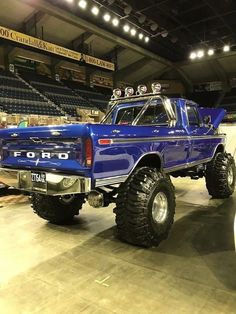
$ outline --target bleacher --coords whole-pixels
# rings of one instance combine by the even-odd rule
[[[41,75],[31,72],[21,72],[20,75],[27,81],[36,89],[39,91],[58,106],[62,108],[65,112],[71,116],[76,117],[78,116],[77,112],[77,108],[98,109],[92,105],[88,100],[84,98],[80,95],[75,92],[67,86],[60,82],[52,79],[45,76]]]
[[[96,88],[92,88],[74,81],[63,81],[65,85],[69,87],[71,89],[77,94],[83,96],[83,98],[87,99],[88,102],[92,104],[95,108],[97,108],[103,112],[105,112],[107,108],[108,102],[110,98],[110,94],[109,96],[104,94]]]
[[[59,116],[63,115],[62,111],[57,108],[53,106],[39,93],[33,89],[18,77],[11,72],[0,69],[0,109],[5,112],[9,114],[31,114],[46,115]]]

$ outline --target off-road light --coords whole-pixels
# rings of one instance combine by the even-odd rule
[[[133,28],[133,30],[132,28],[130,32],[132,36],[135,36],[137,31],[135,31],[137,30]]]
[[[208,52],[209,57],[210,56],[214,55],[214,51],[215,53],[214,49],[209,49]]]
[[[99,14],[99,8],[97,6],[93,6],[91,10],[92,14],[96,16]]]
[[[109,22],[111,18],[110,14],[109,13],[105,13],[107,14],[104,14],[103,19],[107,22]]]
[[[81,0],[78,2],[78,6],[83,9],[86,9],[87,5],[87,1],[83,0]]]
[[[161,91],[161,84],[159,83],[154,82],[154,84],[153,82],[151,86],[152,90],[152,91],[154,94],[162,92]]]
[[[123,27],[123,29],[127,34],[129,32],[130,28],[131,27],[127,24],[126,23]]]
[[[130,97],[130,96],[134,95],[134,88],[132,87],[126,87],[125,90],[125,95],[126,97]]]
[[[230,46],[229,45],[225,45],[223,48],[224,53],[225,52],[229,52],[230,50]]]
[[[116,28],[119,24],[119,22],[118,18],[114,18],[112,21],[112,23]]]
[[[142,95],[147,93],[147,86],[145,85],[139,85],[137,89],[137,93],[138,95]]]
[[[195,52],[191,52],[189,58],[192,60],[196,59],[197,55]]]
[[[112,98],[117,99],[115,98],[120,98],[122,96],[122,92],[121,89],[117,88],[113,90],[113,94]]]

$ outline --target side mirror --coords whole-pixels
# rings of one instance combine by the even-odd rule
[[[211,117],[209,114],[208,116],[204,116],[203,121],[205,125],[210,125],[211,123]]]

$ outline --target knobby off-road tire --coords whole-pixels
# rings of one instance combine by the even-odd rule
[[[84,202],[84,195],[69,195],[65,197],[43,195],[35,193],[31,198],[31,202],[33,210],[38,216],[54,224],[64,224],[68,223],[72,220],[75,215],[79,215],[79,210],[81,209]]]
[[[212,197],[215,198],[221,199],[230,197],[233,193],[235,189],[235,176],[236,172],[235,163],[234,159],[231,154],[219,152],[215,156],[212,161],[207,164],[205,177],[207,190]]]
[[[153,168],[145,167],[137,169],[128,179],[125,183],[121,184],[118,193],[115,211],[118,236],[121,240],[129,243],[145,247],[157,246],[161,241],[167,237],[174,220],[175,208],[175,197],[174,188],[169,177]]]

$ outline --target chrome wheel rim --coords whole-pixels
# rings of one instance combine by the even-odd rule
[[[68,204],[73,201],[73,200],[75,196],[76,195],[71,194],[69,195],[65,195],[60,197],[60,201],[65,204]]]
[[[228,170],[228,183],[230,187],[233,183],[234,179],[233,167],[231,165],[230,168]]]
[[[163,223],[166,220],[168,211],[168,203],[166,195],[162,192],[158,192],[153,201],[152,210],[152,216],[155,222],[159,223]]]

